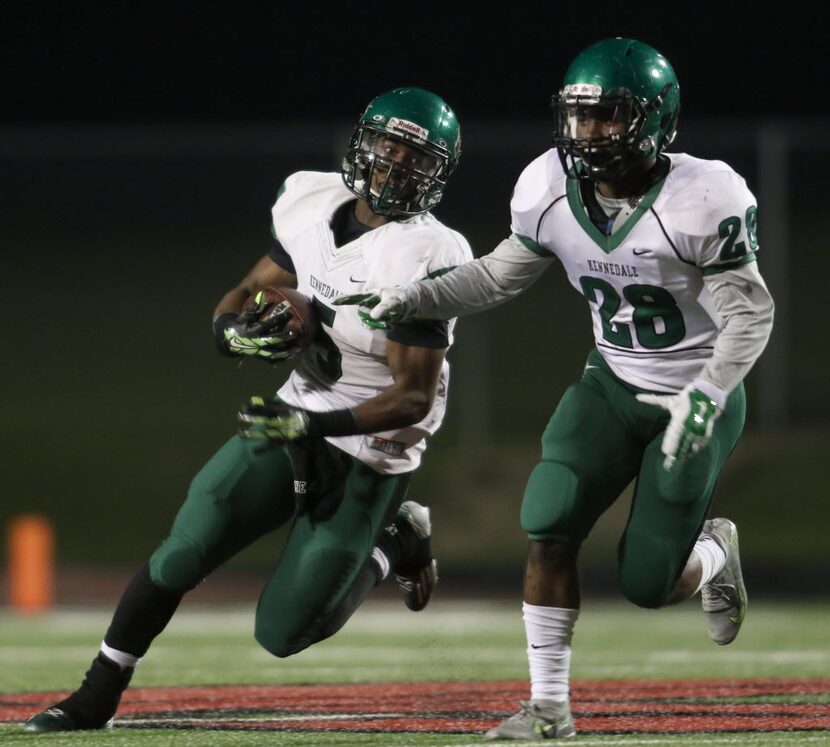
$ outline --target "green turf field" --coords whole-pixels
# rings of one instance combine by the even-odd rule
[[[367,602],[339,635],[287,660],[277,660],[258,647],[252,636],[253,607],[194,609],[185,605],[141,665],[132,683],[135,688],[218,685],[282,685],[306,683],[343,683],[526,680],[525,642],[518,604],[448,601],[437,597],[429,609],[416,615],[391,602]],[[827,678],[830,674],[830,604],[754,602],[739,640],[723,649],[707,641],[704,618],[695,604],[651,612],[624,605],[586,600],[574,640],[573,681],[614,679],[787,678]],[[66,610],[42,617],[23,617],[0,611],[0,705],[12,703],[12,693],[74,689],[97,648],[109,619],[109,610]],[[468,745],[485,743],[477,734],[380,734],[325,732],[308,733],[117,728],[110,732],[36,736],[25,734],[15,723],[0,724],[0,743],[5,744],[147,744],[414,745]],[[669,735],[638,734],[580,735],[574,742],[587,745],[727,745],[830,744],[830,731],[787,731]],[[830,708],[826,690],[804,701],[826,713]]]

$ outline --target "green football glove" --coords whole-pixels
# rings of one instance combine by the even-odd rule
[[[287,302],[280,304],[269,318],[262,321],[260,317],[274,305],[265,301],[261,290],[255,298],[256,303],[244,311],[222,330],[224,346],[231,355],[235,355],[253,357],[276,363],[295,357],[301,351],[296,345],[297,329],[286,327],[292,318],[290,306]]]
[[[665,456],[663,468],[670,471],[703,448],[710,439],[715,421],[721,414],[727,394],[707,381],[694,380],[676,395],[640,394],[636,396],[638,401],[663,408],[668,411],[670,417],[661,446],[661,450]]]
[[[240,425],[239,433],[244,438],[262,441],[268,446],[293,442],[308,438],[351,435],[357,432],[355,416],[352,410],[348,408],[320,412],[307,410],[287,404],[279,400],[265,401],[261,396],[253,396],[238,414]]]
[[[240,428],[239,433],[244,438],[269,442],[273,444],[286,443],[309,437],[310,414],[303,409],[291,406],[279,401],[266,402],[262,397],[253,396],[239,413]]]
[[[358,314],[362,322],[368,327],[375,329],[390,329],[393,323],[406,321],[414,317],[414,311],[406,299],[406,292],[401,288],[383,288],[367,292],[339,297],[333,300],[333,305],[359,305]]]

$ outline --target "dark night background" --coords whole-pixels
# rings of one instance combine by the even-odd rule
[[[3,367],[1,529],[19,512],[47,513],[56,524],[61,567],[133,568],[161,539],[196,470],[233,431],[235,409],[250,393],[272,391],[286,372],[217,358],[208,331],[213,305],[261,255],[269,238],[269,209],[281,180],[297,168],[334,169],[356,118],[373,95],[398,85],[415,85],[437,91],[455,108],[464,129],[464,155],[437,215],[469,236],[477,254],[486,253],[508,231],[510,190],[524,165],[549,146],[549,100],[571,59],[586,45],[607,36],[630,36],[655,46],[670,59],[680,79],[682,106],[677,150],[725,160],[743,175],[760,201],[761,265],[779,305],[772,345],[747,381],[750,407],[746,432],[722,476],[716,511],[738,520],[754,585],[807,589],[825,564],[830,422],[826,321],[826,179],[830,158],[826,3],[508,3],[484,13],[478,4],[399,4],[219,2],[32,2],[5,4],[0,15],[0,251],[2,255]],[[491,582],[520,578],[525,547],[517,516],[524,482],[538,455],[538,438],[563,389],[577,376],[591,343],[587,310],[560,274],[554,271],[508,306],[459,322],[448,417],[413,482],[411,497],[433,505],[445,578],[475,578],[485,563]],[[625,505],[621,500],[585,549],[586,583],[606,584]],[[268,540],[236,561],[241,569],[269,566],[275,553]]]
[[[470,3],[425,4],[236,2],[31,2],[6,4],[0,29],[4,119],[8,122],[240,122],[354,117],[364,101],[386,88],[414,84],[441,92],[461,117],[512,118],[545,116],[546,103],[570,59],[587,44],[607,36],[632,36],[655,46],[671,60],[680,78],[685,111],[694,116],[813,116],[828,112],[830,99],[822,90],[828,72],[826,4],[721,2],[671,3],[522,2],[499,5],[489,13]]]

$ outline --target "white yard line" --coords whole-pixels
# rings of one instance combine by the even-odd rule
[[[233,717],[228,715],[178,718],[127,718],[119,719],[116,723],[120,726],[128,727],[134,724],[168,724],[189,723],[193,724],[222,722],[261,723],[297,722],[310,721],[344,721],[360,719],[365,720],[376,720],[390,718],[411,718],[412,714],[402,713],[382,713],[372,714],[360,713],[358,714],[308,714],[288,716]]]

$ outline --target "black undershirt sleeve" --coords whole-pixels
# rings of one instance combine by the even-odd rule
[[[273,261],[281,268],[286,271],[296,275],[296,271],[292,259],[278,240],[274,237],[268,251],[269,258]]]
[[[387,333],[387,339],[397,343],[417,347],[423,347],[437,349],[449,348],[449,328],[447,320],[418,320],[404,323],[394,323]]]

